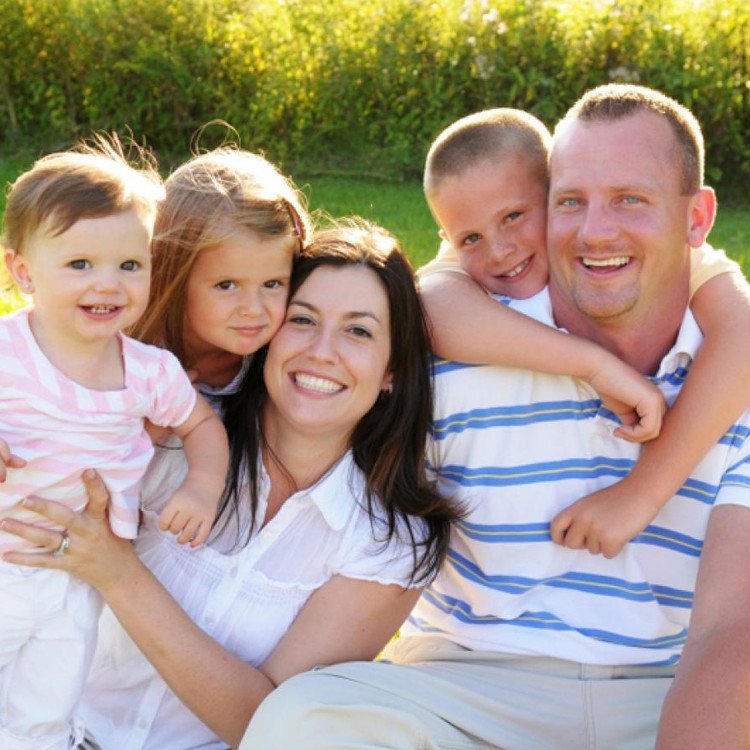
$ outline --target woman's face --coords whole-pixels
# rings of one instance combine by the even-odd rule
[[[264,237],[246,229],[238,228],[222,242],[199,253],[188,278],[184,330],[185,342],[191,354],[199,360],[204,356],[220,351],[241,355],[251,354],[268,342],[280,326],[284,316],[293,257],[293,248],[288,237]]]
[[[371,408],[382,390],[389,385],[391,377],[388,367],[391,348],[389,307],[386,292],[376,273],[367,267],[350,265],[341,267],[322,266],[313,271],[289,302],[285,320],[270,345],[264,371],[271,412],[301,432],[308,432],[319,438],[328,436],[335,440],[348,439],[358,422]]]

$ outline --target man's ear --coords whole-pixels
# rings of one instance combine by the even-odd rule
[[[441,227],[438,232],[439,237],[444,241],[448,243],[448,239],[443,229]]]
[[[5,264],[13,280],[23,293],[28,294],[33,293],[34,289],[33,281],[30,276],[28,266],[23,255],[15,250],[9,249],[5,251]]]
[[[688,217],[687,243],[692,247],[700,247],[704,242],[713,225],[716,214],[717,203],[714,190],[709,187],[703,187],[690,199]]]

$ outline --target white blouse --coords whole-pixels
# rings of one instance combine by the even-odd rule
[[[395,539],[385,546],[381,524],[373,524],[363,508],[364,476],[347,453],[317,484],[290,497],[266,526],[254,532],[248,545],[238,551],[231,548],[237,531],[232,525],[224,536],[197,550],[176,544],[173,536],[158,530],[158,513],[187,471],[182,450],[163,449],[158,450],[143,487],[143,497],[149,499],[144,524],[135,545],[140,557],[198,625],[229,650],[256,667],[264,663],[312,593],[335,575],[407,586],[413,564],[411,544]],[[98,648],[78,715],[89,735],[105,750],[181,750],[226,748],[224,744],[178,700],[131,640],[108,608],[100,620]],[[269,481],[264,472],[257,517],[264,518]]]

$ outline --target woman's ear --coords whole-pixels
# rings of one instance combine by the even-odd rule
[[[381,387],[381,392],[385,394],[391,394],[393,391],[393,376],[391,372],[388,372],[384,377]]]

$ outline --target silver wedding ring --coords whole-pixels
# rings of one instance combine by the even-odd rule
[[[64,556],[67,552],[69,548],[70,544],[70,539],[67,533],[63,532],[61,541],[59,546],[53,553],[54,556]]]

